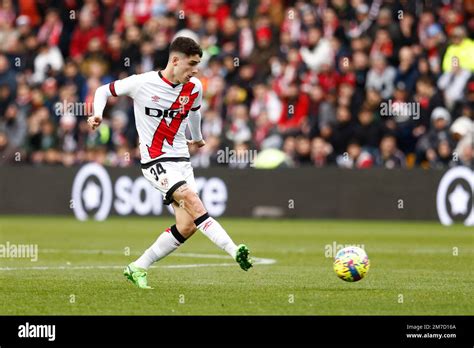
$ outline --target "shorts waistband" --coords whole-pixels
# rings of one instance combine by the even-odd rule
[[[141,167],[142,169],[146,169],[153,165],[157,163],[164,162],[189,162],[190,160],[189,158],[185,157],[165,157],[163,158],[159,158],[149,162],[145,163],[141,163]]]

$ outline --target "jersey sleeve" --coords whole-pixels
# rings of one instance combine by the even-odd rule
[[[131,75],[129,77],[109,83],[108,87],[110,92],[112,96],[116,97],[125,95],[134,98],[141,84],[142,79],[137,75]]]
[[[198,95],[195,99],[193,104],[191,108],[191,111],[196,111],[200,109],[201,108],[202,98],[203,91],[202,84],[197,78],[195,82],[195,83],[198,94]],[[194,90],[193,92],[195,92]]]
[[[94,115],[102,117],[103,111],[106,105],[108,97],[112,96],[116,97],[126,95],[134,98],[141,85],[143,78],[140,78],[139,75],[133,75],[126,78],[119,80],[114,81],[108,84],[103,85],[98,88],[95,93],[94,98],[93,106],[94,110]]]

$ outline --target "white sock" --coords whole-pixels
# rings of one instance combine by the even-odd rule
[[[215,244],[220,248],[227,252],[232,258],[235,258],[235,255],[238,248],[227,233],[219,223],[213,218],[206,214],[203,216],[195,220],[196,225],[201,231],[205,235]]]
[[[165,257],[175,250],[184,242],[184,238],[179,235],[181,242],[176,238],[176,233],[178,233],[176,227],[172,226],[160,235],[157,239],[134,263],[136,267],[147,269],[155,262]]]

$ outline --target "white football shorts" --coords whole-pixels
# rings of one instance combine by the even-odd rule
[[[183,184],[187,184],[193,191],[197,193],[197,188],[194,177],[193,169],[188,159],[184,158],[163,158],[158,161],[154,161],[146,164],[141,164],[143,176],[152,184],[152,186],[161,192],[164,198],[164,204],[169,205],[173,202],[172,194]]]

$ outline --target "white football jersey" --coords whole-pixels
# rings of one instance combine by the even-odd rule
[[[196,111],[201,107],[202,93],[202,85],[198,78],[193,77],[186,84],[174,84],[167,80],[160,72],[154,71],[136,75],[109,83],[109,90],[113,96],[127,95],[134,99],[134,107],[135,121],[140,143],[141,163],[147,163],[159,158],[172,157],[190,157],[188,147],[185,136],[185,132],[188,121],[189,110]]]

